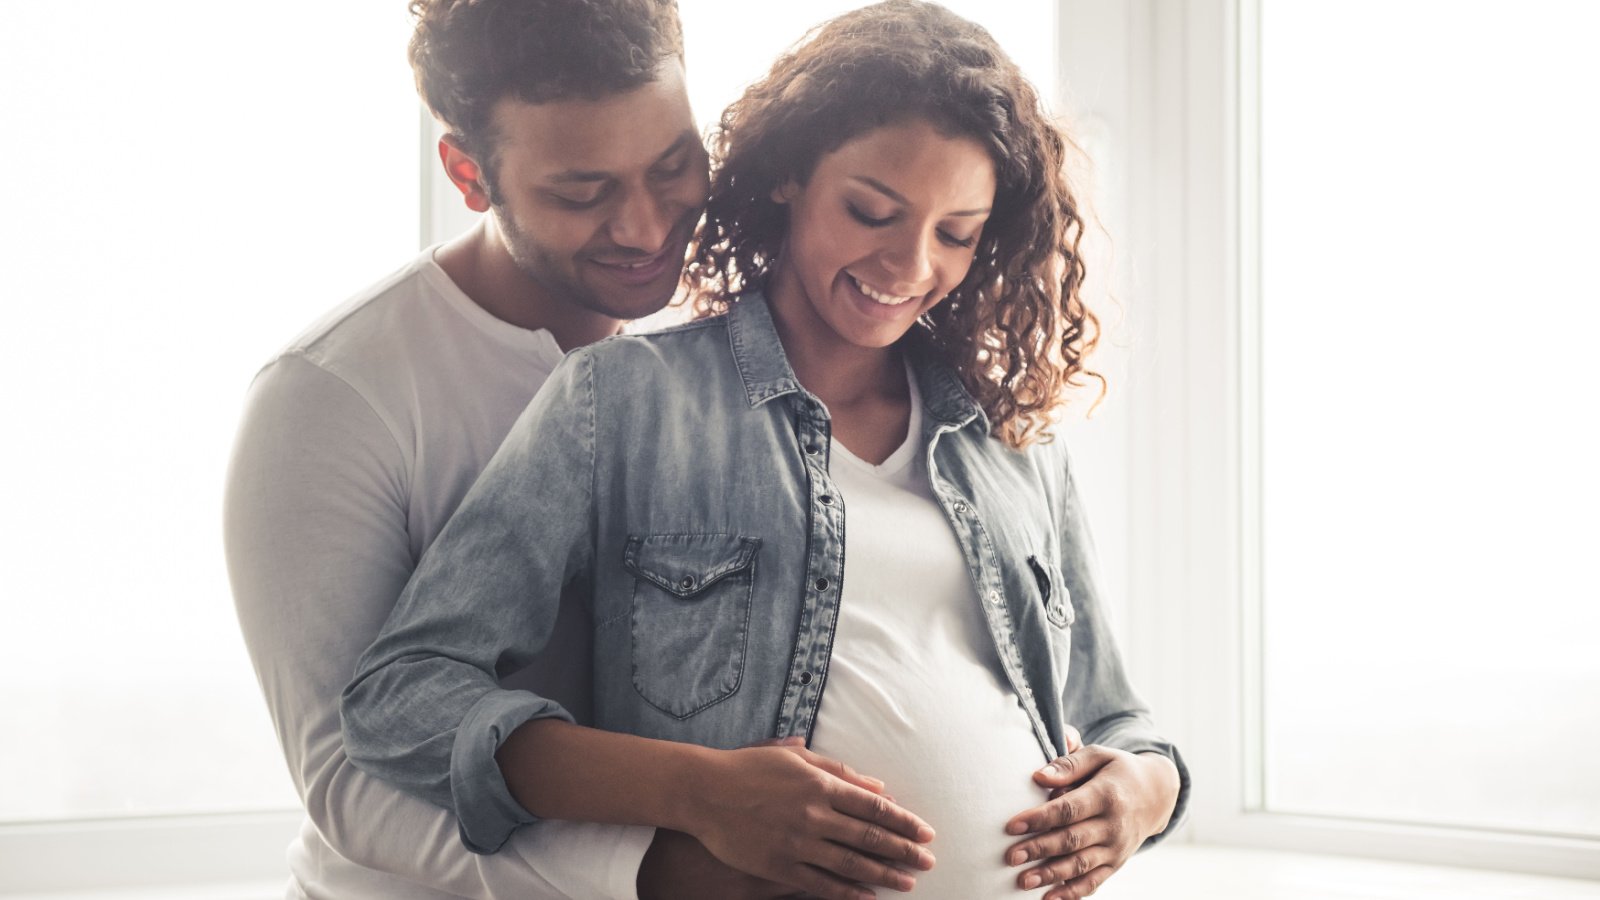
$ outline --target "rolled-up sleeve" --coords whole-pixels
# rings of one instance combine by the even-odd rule
[[[455,813],[465,845],[478,853],[496,852],[518,826],[536,820],[512,797],[495,760],[496,750],[517,727],[535,718],[573,719],[557,702],[531,693],[500,688],[498,677],[525,666],[548,640],[559,608],[562,587],[585,569],[593,555],[594,418],[591,361],[581,350],[567,357],[535,398],[420,563],[377,639],[363,654],[342,699],[341,716],[347,755],[357,766]]]
[[[1175,745],[1160,734],[1148,709],[1129,683],[1109,622],[1099,598],[1093,542],[1065,448],[1059,448],[1060,470],[1066,474],[1058,512],[1062,565],[1072,583],[1072,601],[1076,618],[1072,627],[1070,671],[1062,699],[1065,720],[1079,728],[1084,744],[1097,744],[1134,753],[1159,753],[1172,760],[1180,776],[1180,790],[1167,828],[1147,840],[1144,847],[1152,846],[1179,829],[1186,815],[1190,792],[1190,773]]]

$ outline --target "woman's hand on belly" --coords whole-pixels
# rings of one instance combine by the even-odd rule
[[[1135,754],[1091,744],[1068,753],[1034,774],[1036,783],[1053,789],[1049,802],[1016,815],[1005,827],[1009,834],[1030,836],[1007,851],[1007,863],[1014,866],[1034,864],[1018,876],[1018,886],[1027,890],[1046,884],[1063,883],[1043,896],[1045,900],[1079,900],[1094,892],[1132,856],[1147,838],[1164,830],[1174,809],[1180,786],[1177,768],[1166,756],[1154,753]]]
[[[767,880],[791,886],[824,900],[873,900],[874,894],[862,885],[909,891],[916,885],[912,871],[932,869],[935,857],[923,846],[934,838],[932,827],[888,798],[880,781],[854,772],[842,763],[808,751],[797,739],[794,743],[709,752],[705,765],[698,767],[687,795],[696,798],[680,829],[696,836],[711,853],[728,865]]]

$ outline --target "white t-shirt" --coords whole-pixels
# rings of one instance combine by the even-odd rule
[[[268,363],[251,386],[228,477],[224,520],[228,565],[241,626],[293,779],[309,815],[288,854],[291,898],[354,900],[441,900],[447,898],[634,897],[637,871],[654,829],[546,821],[519,830],[497,855],[477,856],[461,845],[453,816],[356,769],[343,754],[338,701],[359,656],[380,630],[413,569],[529,401],[563,356],[549,332],[522,329],[495,318],[469,299],[434,261],[432,250],[329,314]],[[506,680],[556,698],[583,722],[590,707],[589,622],[581,604],[564,605],[557,632],[535,666]]]
[[[1025,869],[1004,864],[1005,851],[1018,840],[1003,831],[1011,817],[1046,800],[1047,792],[1032,781],[1032,773],[1047,762],[1019,700],[1005,680],[956,539],[928,484],[920,398],[912,378],[912,417],[907,440],[882,464],[874,467],[832,441],[829,472],[844,502],[846,550],[841,602],[825,689],[812,736],[812,749],[884,781],[897,802],[935,827],[935,869],[916,874],[918,900],[968,900],[1042,894],[1048,888],[1023,893],[1014,882]]]

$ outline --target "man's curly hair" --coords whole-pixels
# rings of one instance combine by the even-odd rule
[[[495,103],[507,95],[532,104],[571,99],[594,99],[633,89],[654,80],[661,62],[683,56],[683,38],[675,0],[413,0],[408,6],[417,23],[408,50],[419,93],[434,115],[442,121],[483,168],[493,191],[494,135],[490,113]]]
[[[805,184],[821,157],[873,128],[920,118],[951,137],[971,137],[987,150],[996,168],[996,197],[966,279],[919,322],[938,354],[955,369],[989,418],[993,434],[1016,449],[1046,437],[1052,413],[1081,376],[1106,383],[1082,364],[1098,338],[1098,323],[1079,295],[1085,272],[1078,250],[1085,224],[1064,172],[1070,142],[1049,118],[1032,86],[984,29],[935,4],[916,0],[890,0],[837,17],[812,32],[724,112],[712,136],[715,179],[686,277],[697,314],[724,312],[746,290],[765,287],[787,232],[787,210],[771,198],[774,189],[789,181]]]

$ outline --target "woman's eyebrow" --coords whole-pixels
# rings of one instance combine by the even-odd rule
[[[875,178],[858,175],[850,176],[850,180],[857,182],[874,190],[902,205],[907,206],[912,205],[905,197]],[[991,212],[991,206],[951,212],[945,215],[951,216],[962,217],[985,215]]]

